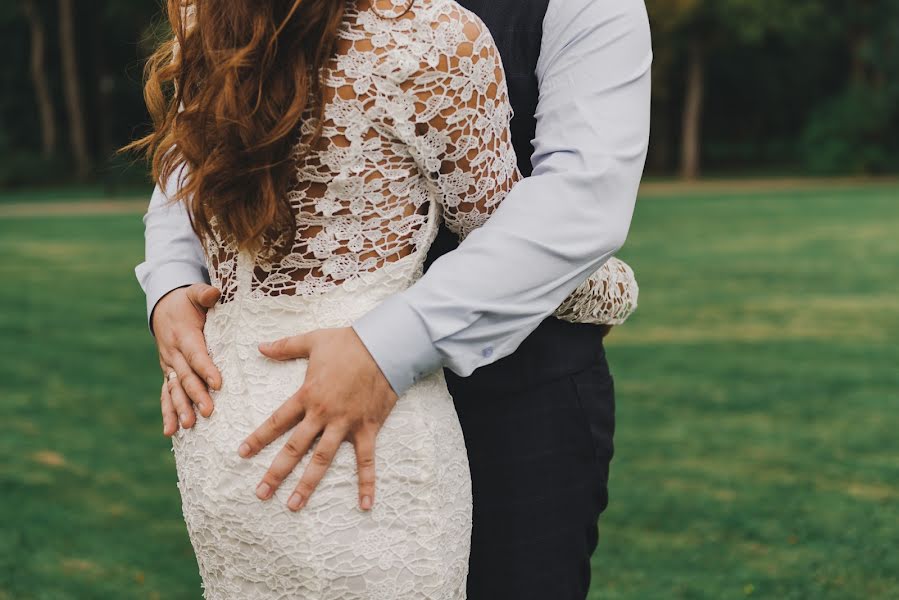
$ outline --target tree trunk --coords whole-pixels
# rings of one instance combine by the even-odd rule
[[[849,42],[849,50],[851,59],[850,64],[850,82],[855,85],[860,86],[867,83],[868,63],[864,54],[865,48],[868,43],[869,34],[862,29],[858,29],[851,34]]]
[[[689,180],[696,179],[700,173],[701,141],[701,133],[705,80],[705,48],[700,40],[691,40],[688,51],[688,62],[687,77],[682,125],[681,174],[682,178]]]
[[[44,23],[34,0],[23,0],[22,8],[30,27],[30,72],[40,119],[42,142],[42,153],[45,158],[50,158],[55,154],[57,136],[55,116],[55,109],[49,87],[46,66],[46,31]]]
[[[71,148],[76,164],[78,179],[84,179],[88,176],[91,166],[89,152],[87,146],[85,128],[85,116],[83,110],[76,53],[74,18],[72,0],[59,0],[59,29],[60,45],[64,90],[69,122]]]
[[[877,11],[873,8],[871,0],[853,0],[852,4],[855,12],[854,25],[849,28],[850,76],[850,83],[857,86],[865,86],[871,82],[872,69],[873,65],[867,55],[872,35],[871,29],[875,26]]]
[[[669,173],[673,167],[671,129],[670,124],[669,111],[670,99],[666,96],[657,98],[655,102],[656,112],[653,113],[652,130],[648,152],[647,165],[651,170],[657,173]]]

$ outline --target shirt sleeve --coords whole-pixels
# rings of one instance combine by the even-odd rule
[[[642,0],[551,0],[544,22],[544,35],[537,70],[540,88],[532,175],[515,186],[483,227],[473,231],[457,249],[438,259],[420,280],[403,293],[393,296],[353,324],[354,328],[398,395],[422,377],[444,366],[463,376],[508,355],[583,282],[622,246],[628,233],[647,152],[649,134],[651,46],[648,17]]]
[[[202,245],[192,228],[186,208],[182,202],[173,203],[168,199],[175,191],[181,169],[171,176],[164,189],[159,185],[154,189],[147,212],[143,218],[145,229],[145,260],[135,268],[137,278],[146,295],[148,322],[152,330],[152,311],[160,299],[174,289],[197,283],[209,283],[209,277]]]

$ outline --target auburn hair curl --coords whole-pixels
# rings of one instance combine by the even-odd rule
[[[213,228],[237,243],[239,248],[259,249],[264,239],[293,244],[296,227],[286,194],[295,175],[295,150],[304,118],[318,121],[318,131],[302,147],[311,148],[320,136],[324,103],[323,68],[335,52],[339,29],[346,11],[347,0],[167,0],[167,17],[174,35],[157,49],[145,66],[145,100],[154,125],[151,133],[122,149],[143,151],[151,161],[154,180],[163,184],[183,166],[172,200],[186,203],[194,230],[203,240],[213,238]]]

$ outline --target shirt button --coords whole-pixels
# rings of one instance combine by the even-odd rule
[[[494,352],[494,348],[492,346],[488,346],[482,350],[482,356],[485,358],[491,358]]]

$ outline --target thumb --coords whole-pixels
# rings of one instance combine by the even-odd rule
[[[282,339],[272,342],[264,342],[259,345],[259,351],[264,355],[275,360],[287,360],[299,358],[308,358],[312,348],[311,337],[307,334],[303,334]]]
[[[219,299],[221,295],[221,291],[214,287],[206,284],[193,284],[187,290],[187,295],[191,302],[199,309],[209,309],[213,307]]]

